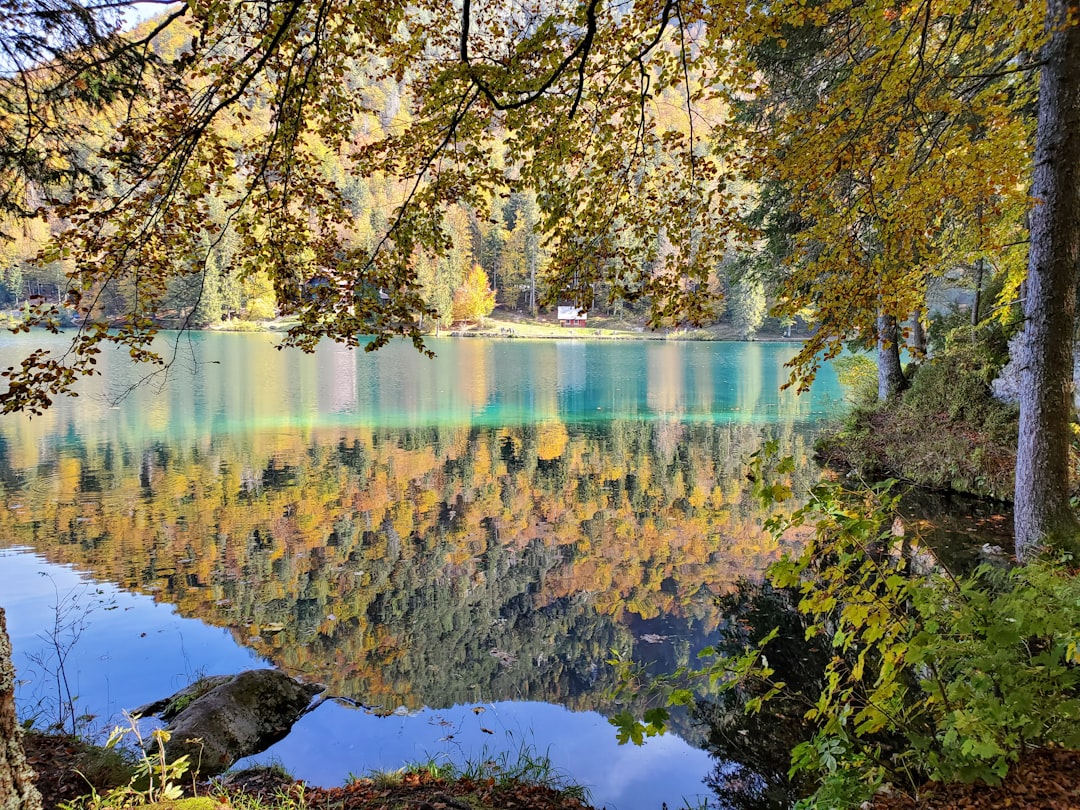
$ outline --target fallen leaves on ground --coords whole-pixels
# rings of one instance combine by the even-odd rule
[[[44,810],[52,810],[62,803],[70,802],[95,790],[102,794],[112,787],[126,783],[129,777],[128,771],[120,766],[117,759],[101,756],[102,749],[90,745],[78,738],[67,734],[48,734],[30,730],[22,739],[27,760],[38,776],[36,784],[42,796]]]
[[[1040,749],[1028,753],[1012,767],[1008,776],[999,786],[980,784],[943,784],[935,783],[928,785],[916,801],[905,795],[878,795],[870,810],[1016,810],[1080,810],[1080,751]]]
[[[589,810],[589,806],[574,798],[545,786],[517,783],[501,783],[495,780],[476,780],[467,778],[447,780],[419,772],[357,780],[341,788],[306,788],[303,793],[307,806],[343,810],[385,810],[389,808],[408,807],[418,810],[478,810],[482,808],[498,808],[502,810]]]
[[[282,794],[302,798],[306,806],[323,810],[391,810],[404,807],[414,810],[588,810],[590,805],[545,786],[470,779],[449,781],[419,771],[358,780],[340,788],[318,788],[297,783],[275,768],[259,768],[230,775],[224,787],[201,785],[200,792],[212,791],[228,806],[230,796],[259,797],[269,809]],[[879,795],[869,810],[1080,810],[1080,751],[1038,749],[1025,755],[1001,785],[929,784],[917,799],[901,794]],[[56,810],[59,804],[89,793],[89,783],[102,793],[116,784],[117,773],[95,764],[99,758],[93,747],[72,736],[30,733],[23,737],[27,758],[38,774],[37,785],[43,796],[43,810]]]

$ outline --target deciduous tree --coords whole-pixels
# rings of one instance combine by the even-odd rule
[[[805,305],[814,308],[817,328],[794,362],[802,380],[811,377],[822,356],[835,356],[845,339],[857,335],[892,353],[898,339],[893,326],[924,307],[928,279],[991,254],[1001,266],[1014,257],[1004,246],[1019,239],[1028,199],[1024,181],[1029,165],[1028,141],[1032,121],[1024,114],[1033,94],[1031,53],[1039,38],[1038,13],[1008,5],[963,2],[915,3],[897,9],[885,3],[829,5],[787,3],[761,10],[756,22],[763,36],[747,40],[747,59],[764,77],[760,91],[741,103],[752,150],[747,168],[763,190],[761,222],[770,252],[781,265],[778,314],[790,317]],[[885,369],[890,393],[902,383],[894,369]],[[1004,39],[993,32],[1010,25],[1015,35]],[[895,366],[894,357],[882,355],[882,366]]]
[[[481,321],[494,309],[496,293],[490,288],[487,273],[480,265],[476,263],[466,275],[461,285],[454,294],[453,307],[453,320],[458,321]]]

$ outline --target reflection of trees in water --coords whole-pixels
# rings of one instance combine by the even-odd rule
[[[810,737],[812,725],[802,718],[822,691],[824,667],[832,654],[826,641],[805,639],[806,622],[795,609],[799,594],[745,581],[719,602],[727,617],[715,646],[722,655],[737,656],[760,641],[773,627],[780,630],[767,649],[768,663],[775,670],[774,679],[786,683],[790,687],[764,705],[760,712],[745,713],[745,701],[764,692],[766,688],[757,684],[723,693],[713,700],[699,702],[695,709],[695,719],[707,728],[707,746],[718,761],[706,782],[720,798],[722,805],[738,810],[783,810],[807,793],[805,785],[788,777],[792,747]]]
[[[865,669],[865,674],[843,701],[850,706],[873,706],[871,688],[886,665],[877,649],[856,633],[840,643],[842,602],[810,618],[798,612],[798,604],[806,595],[801,587],[777,589],[767,582],[741,581],[717,603],[727,618],[720,626],[714,646],[720,656],[736,658],[756,646],[776,627],[777,633],[762,650],[773,672],[767,685],[754,677],[711,699],[697,701],[694,718],[707,728],[707,747],[718,761],[707,781],[721,799],[721,805],[739,810],[785,810],[816,787],[816,774],[803,773],[789,778],[793,748],[810,740],[822,728],[823,720],[806,720],[807,711],[816,707],[828,681],[827,667],[834,662],[848,671]],[[880,579],[865,580],[866,573],[855,564],[843,569],[851,581],[874,589],[873,583],[943,569],[937,552],[906,533],[900,538],[865,543],[859,552],[872,560]],[[895,777],[901,773],[910,779],[912,763],[893,758],[905,749],[904,734],[934,736],[922,713],[893,708],[900,718],[897,725],[874,731],[860,728],[861,751]],[[765,693],[774,682],[786,686],[754,713],[744,712],[747,701]],[[840,556],[828,549],[814,557],[811,567],[837,566]],[[916,680],[898,681],[900,697],[920,692]],[[856,707],[849,722],[864,725]]]
[[[53,560],[75,563],[97,576],[176,604],[182,613],[233,629],[234,635],[278,663],[367,703],[445,706],[457,702],[511,698],[547,699],[578,708],[596,708],[612,675],[604,662],[616,647],[666,668],[689,661],[722,618],[714,598],[741,576],[757,576],[778,548],[760,528],[741,467],[762,440],[759,426],[617,420],[582,425],[542,424],[500,428],[344,429],[328,433],[245,434],[192,445],[133,447],[71,439],[27,488],[7,485],[36,472],[15,469],[0,445],[7,509],[0,510],[0,530],[8,541],[32,545]],[[805,481],[816,474],[803,452],[799,474]],[[788,427],[787,445],[802,446]]]

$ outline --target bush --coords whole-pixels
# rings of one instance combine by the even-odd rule
[[[893,477],[934,489],[1005,499],[1012,498],[1018,416],[1017,409],[994,400],[988,382],[996,375],[1000,358],[983,342],[971,341],[962,329],[952,339],[946,351],[918,367],[913,376],[910,388],[899,398],[885,402],[857,405],[836,432],[824,436],[818,441],[817,452],[828,463],[851,468],[870,480]]]
[[[1040,562],[1012,569],[985,564],[963,578],[942,568],[914,539],[894,531],[896,501],[890,482],[874,490],[849,491],[831,483],[814,489],[809,505],[771,526],[778,535],[798,526],[814,526],[813,534],[797,556],[788,556],[768,570],[771,586],[799,592],[798,611],[808,622],[807,637],[832,650],[815,705],[804,715],[817,729],[792,751],[792,771],[815,775],[818,784],[809,806],[855,807],[886,780],[916,791],[923,779],[998,782],[1024,749],[1043,744],[1080,749],[1080,579],[1062,563]],[[772,641],[767,638],[741,662],[722,661],[715,665],[769,685],[769,694],[785,694],[789,686],[776,682],[766,661]]]
[[[877,366],[870,356],[865,353],[858,352],[846,354],[833,362],[839,380],[848,392],[847,399],[858,407],[873,407],[877,400],[878,389]]]
[[[956,334],[946,351],[934,360],[919,367],[908,390],[899,402],[898,411],[916,418],[931,418],[969,425],[986,433],[991,440],[1012,444],[1016,441],[1017,419],[1016,408],[994,400],[989,383],[996,377],[1007,358],[999,355],[985,343],[971,340],[964,335]]]
[[[777,538],[796,530],[808,538],[799,551],[771,566],[766,576],[772,593],[788,594],[796,616],[777,621],[772,632],[758,626],[747,651],[741,654],[722,644],[702,654],[714,657],[702,671],[677,673],[676,678],[697,678],[722,687],[744,711],[786,718],[800,705],[801,721],[783,726],[802,735],[792,748],[788,789],[809,780],[808,795],[797,807],[856,808],[887,781],[915,795],[925,780],[999,782],[1022,752],[1033,746],[1080,747],[1080,578],[1066,563],[1041,561],[1024,567],[982,566],[963,578],[950,573],[898,525],[893,481],[874,488],[851,491],[831,482],[813,489],[808,505],[769,523]],[[750,469],[755,492],[766,504],[789,495],[786,485],[771,482],[791,465],[771,464],[759,454]],[[767,767],[741,778],[764,785],[777,780]],[[662,723],[654,711],[639,728],[653,734]],[[686,686],[669,692],[672,705],[689,700]],[[792,645],[791,629],[803,626],[806,646]],[[748,761],[768,764],[747,740]],[[786,603],[773,597],[767,604],[774,610]]]

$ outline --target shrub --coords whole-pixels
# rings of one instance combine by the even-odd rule
[[[900,398],[879,403],[856,405],[837,432],[822,437],[817,444],[818,454],[828,463],[849,467],[869,479],[894,477],[930,488],[1005,499],[1012,496],[1018,416],[1016,409],[992,399],[988,381],[996,374],[998,358],[990,357],[985,343],[972,341],[960,329],[945,352],[918,367],[913,376],[910,388]]]
[[[675,675],[721,685],[746,712],[770,712],[774,702],[783,717],[802,704],[801,740],[791,750],[791,778],[808,780],[812,791],[801,807],[855,808],[886,781],[914,793],[925,780],[998,782],[1026,747],[1052,745],[1080,749],[1080,577],[1063,562],[1040,561],[1024,567],[981,566],[963,578],[950,573],[896,523],[894,481],[855,491],[830,482],[814,488],[807,505],[769,523],[777,537],[799,528],[808,537],[799,550],[770,567],[766,576],[771,589],[791,595],[798,621],[781,621],[740,655],[720,645],[703,653],[713,657],[703,669]],[[767,504],[789,496],[786,485],[775,483],[764,455],[757,455],[750,471],[755,493]],[[814,671],[792,669],[790,628],[805,625],[806,650],[828,651],[811,659],[798,652]],[[661,729],[664,716],[654,711],[638,724],[639,735]],[[670,691],[671,705],[689,701],[686,685]],[[791,466],[781,462],[771,468],[782,475]],[[624,732],[629,730],[628,717],[616,718]]]
[[[885,780],[916,790],[923,779],[997,782],[1027,746],[1053,744],[1080,749],[1080,579],[1062,563],[1039,562],[1013,569],[985,564],[963,578],[944,570],[913,538],[894,530],[897,498],[889,482],[874,489],[851,491],[830,483],[814,489],[809,504],[771,526],[779,534],[800,526],[813,526],[813,533],[798,555],[788,556],[770,568],[767,579],[775,587],[799,592],[798,612],[808,620],[807,636],[832,649],[817,702],[804,716],[816,726],[813,735],[792,750],[792,770],[816,776],[815,806],[855,806]],[[769,685],[768,696],[785,693],[788,685],[775,682],[767,657],[772,641],[767,639],[737,664],[723,659],[715,665]]]
[[[877,401],[877,365],[867,353],[853,352],[839,358],[833,362],[839,380],[848,392],[847,398],[858,407],[870,407]]]

